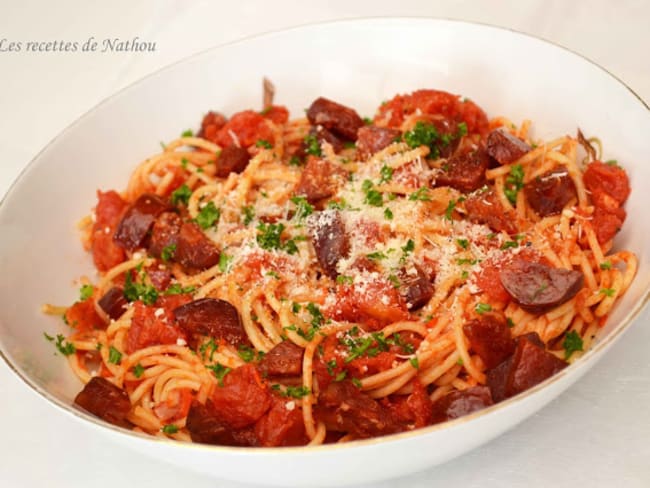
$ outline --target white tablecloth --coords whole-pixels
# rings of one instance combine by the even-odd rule
[[[0,60],[0,197],[35,154],[69,123],[116,90],[161,67],[216,44],[257,33],[305,23],[342,18],[385,15],[445,17],[477,21],[511,28],[547,38],[586,56],[614,73],[646,100],[650,100],[650,71],[647,59],[650,42],[650,1],[607,1],[522,0],[514,2],[384,0],[302,2],[285,0],[224,2],[145,1],[81,2],[11,2],[2,0],[0,14]],[[650,334],[648,311],[585,378],[538,414],[491,443],[449,463],[401,479],[373,486],[433,487],[559,487],[590,486],[650,487]],[[216,481],[152,460],[109,443],[85,425],[55,411],[1,364],[0,435],[0,486],[139,487],[179,487],[243,486],[225,481]],[[27,41],[84,41],[89,38],[135,38],[156,42],[155,53],[24,52]],[[11,40],[24,43],[20,53],[6,51]]]

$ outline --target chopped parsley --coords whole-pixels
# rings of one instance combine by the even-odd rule
[[[171,295],[186,294],[194,292],[196,288],[193,286],[184,287],[179,283],[173,283],[165,290],[164,295]]]
[[[245,345],[246,344],[241,344],[238,348],[238,356],[247,363],[253,361],[255,358],[255,350],[249,346]]]
[[[384,211],[384,218],[388,220],[392,220],[394,216],[393,213],[390,208],[386,207]]]
[[[606,164],[610,166],[618,166],[618,163],[616,159],[611,159],[606,161]]]
[[[364,191],[365,195],[364,203],[373,206],[379,207],[383,206],[383,197],[382,193],[374,189],[373,188],[373,184],[371,180],[364,180],[362,184],[362,190]]]
[[[476,314],[477,313],[481,315],[484,313],[491,311],[492,309],[491,305],[486,303],[478,303],[475,307]]]
[[[352,378],[351,380],[354,385],[358,388],[361,388],[362,386],[362,382],[357,378]]]
[[[392,180],[394,169],[386,165],[383,165],[380,171],[381,179],[380,177],[379,184],[381,184],[386,183]]]
[[[609,261],[605,261],[599,264],[601,270],[611,270],[612,268],[612,263]]]
[[[417,357],[416,356],[409,359],[409,362],[414,369],[419,369],[419,361]]]
[[[219,219],[221,214],[221,210],[215,206],[214,202],[210,201],[206,205],[202,207],[197,216],[196,221],[203,230],[207,229],[213,226],[217,223]]]
[[[401,249],[403,253],[402,257],[400,259],[400,263],[404,263],[405,262],[407,257],[413,252],[415,248],[415,244],[413,240],[409,239],[406,244],[406,245],[402,246]]]
[[[284,224],[273,224],[275,223],[267,224],[261,221],[256,229],[260,232],[256,238],[258,245],[265,250],[282,249],[282,245],[280,237],[285,228]]]
[[[363,117],[363,119],[362,119],[365,125],[371,125],[373,124],[373,120],[371,118],[367,117]]]
[[[372,260],[380,260],[385,259],[388,257],[383,252],[379,251],[371,253],[367,254],[366,253],[366,257]]]
[[[256,141],[256,147],[261,148],[268,149],[272,149],[273,147],[273,145],[268,141],[263,139],[259,139],[261,140]]]
[[[439,158],[439,150],[436,144],[441,140],[440,135],[437,130],[432,124],[418,121],[413,129],[404,133],[403,138],[409,147],[414,148],[422,146],[427,146],[430,150],[430,156],[434,158]]]
[[[182,132],[181,137],[193,137],[194,134],[192,130],[190,129],[189,129]]]
[[[220,272],[222,273],[226,273],[229,269],[231,263],[233,259],[233,256],[230,256],[222,252],[220,255],[219,260],[219,264],[218,262]]]
[[[451,199],[453,200],[450,200],[447,207],[445,211],[445,219],[452,221],[452,215],[455,208],[456,204],[457,203],[455,199]]]
[[[616,291],[615,289],[611,288],[604,288],[600,290],[600,293],[603,294],[608,297],[612,297],[615,295]]]
[[[507,241],[503,244],[500,247],[501,250],[506,250],[510,248],[514,248],[518,247],[519,243],[515,240],[511,240],[513,241]]]
[[[394,274],[391,274],[386,278],[390,281],[394,288],[399,288],[401,285],[399,278]]]
[[[312,327],[319,328],[324,322],[324,317],[318,306],[311,302],[306,305],[307,311],[311,314],[312,318],[311,323]]]
[[[173,434],[177,433],[179,429],[178,428],[176,425],[172,424],[168,424],[164,426],[163,426],[161,430],[163,433],[168,434]]]
[[[172,192],[171,197],[171,201],[172,205],[177,206],[179,202],[187,205],[190,197],[193,191],[186,185],[188,184],[184,184]]]
[[[214,374],[218,381],[218,385],[223,388],[224,384],[224,377],[231,371],[231,367],[226,367],[219,363],[214,363],[216,364],[206,366],[206,368],[211,370]]]
[[[59,352],[65,356],[69,356],[77,351],[72,342],[66,341],[62,334],[56,334],[56,341],[54,344]],[[48,337],[50,336],[45,336]]]
[[[408,201],[430,201],[431,199],[428,193],[428,188],[424,187],[421,187],[413,193],[409,195]]]
[[[354,280],[353,276],[340,275],[336,277],[336,282],[339,284],[353,284]]]
[[[133,371],[134,376],[139,379],[143,374],[145,370],[145,368],[139,363],[134,366]]]
[[[205,361],[206,351],[210,350],[209,351],[209,361],[212,361],[214,353],[218,350],[218,343],[216,343],[212,337],[207,342],[203,343],[199,348],[199,352]]]
[[[91,297],[93,294],[94,289],[92,285],[88,284],[84,284],[80,289],[80,301],[84,301]]]
[[[506,320],[507,326],[510,328],[514,328],[515,324],[511,317],[507,317]]]
[[[292,398],[299,399],[310,394],[311,390],[305,386],[296,387],[298,386],[287,386],[285,390],[282,394],[283,396]]]
[[[322,156],[322,152],[320,143],[317,137],[312,134],[308,134],[304,139],[305,150],[306,154],[317,156]]]
[[[565,360],[568,360],[574,352],[579,351],[583,351],[583,341],[579,334],[573,330],[567,333],[563,341],[562,346],[565,351]]]
[[[292,305],[292,311],[295,315],[296,314],[301,310],[301,306],[299,303],[295,302],[293,302]]]
[[[161,252],[161,258],[163,262],[168,262],[173,258],[176,251],[176,244],[171,244],[164,247]]]
[[[335,382],[339,382],[345,379],[347,375],[347,371],[346,370],[342,370],[344,371],[339,372],[334,379]]]
[[[124,296],[128,302],[132,302],[140,299],[145,305],[152,305],[157,301],[159,294],[154,286],[134,281],[132,279],[131,273],[127,271],[123,292]]]
[[[255,217],[255,211],[254,207],[251,205],[249,206],[243,206],[241,209],[244,218],[243,219],[243,225],[248,226],[252,221]]]
[[[304,196],[295,196],[290,199],[292,203],[296,204],[296,209],[294,217],[297,221],[302,221],[306,217],[312,214],[314,209]]]
[[[467,249],[469,245],[469,243],[468,239],[460,238],[455,240],[459,247],[460,247],[463,249]]]
[[[292,156],[289,161],[289,165],[292,166],[301,166],[302,164],[301,159],[296,156]]]
[[[109,357],[108,361],[113,364],[120,364],[122,357],[122,353],[117,349],[113,346],[110,346],[109,351]]]
[[[517,164],[512,166],[509,174],[506,178],[504,192],[510,203],[514,205],[516,202],[517,194],[524,186],[523,182],[524,174],[523,166],[521,164]]]

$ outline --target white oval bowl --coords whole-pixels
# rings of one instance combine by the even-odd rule
[[[367,482],[408,474],[450,459],[496,437],[551,401],[593,366],[630,325],[650,296],[650,249],[644,211],[650,204],[650,194],[642,192],[640,182],[649,181],[650,117],[647,106],[612,75],[582,57],[544,41],[507,30],[456,21],[429,19],[367,19],[312,25],[264,35],[218,47],[160,71],[111,97],[66,129],[38,155],[16,181],[0,205],[0,352],[11,369],[47,401],[124,445],[169,462],[221,478],[284,486],[349,484]],[[382,100],[420,88],[438,88],[473,98],[490,116],[505,115],[515,122],[532,118],[535,137],[546,139],[577,130],[601,137],[607,159],[616,159],[628,170],[633,190],[626,207],[628,218],[615,247],[633,250],[641,259],[637,278],[615,309],[591,351],[570,367],[521,395],[461,419],[407,433],[345,444],[303,448],[235,448],[192,444],[156,439],[117,428],[71,406],[81,386],[61,357],[52,355],[52,345],[43,340],[43,331],[66,333],[65,326],[40,313],[42,303],[72,303],[79,292],[72,279],[94,273],[90,257],[82,251],[74,224],[95,202],[95,189],[123,188],[136,163],[159,150],[158,142],[174,138],[187,127],[196,127],[202,114],[210,108],[228,113],[261,105],[261,79],[265,75],[275,82],[277,103],[286,104],[296,117],[320,94],[356,108],[363,115],[371,115]]]

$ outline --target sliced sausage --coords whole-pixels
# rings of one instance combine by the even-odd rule
[[[338,382],[332,382],[320,393],[318,406],[315,411],[318,419],[324,422],[328,430],[350,433],[360,438],[373,437],[398,432],[400,427],[391,416],[386,408],[355,386],[351,381],[345,380]]]
[[[302,366],[304,349],[288,340],[279,343],[266,353],[259,363],[258,368],[264,376],[299,376],[302,372]]]
[[[143,245],[148,233],[158,216],[170,208],[168,202],[154,194],[143,194],[129,207],[120,222],[113,237],[114,241],[123,248],[132,251]]]
[[[561,213],[563,208],[572,200],[577,198],[576,188],[566,169],[561,168],[549,171],[537,177],[524,185],[524,191],[527,201],[530,206],[540,217],[544,217]]]
[[[494,313],[489,313],[481,316],[480,318],[472,320],[464,324],[463,331],[469,341],[470,349],[480,356],[488,369],[495,367],[507,358],[512,355],[515,347],[515,343],[512,337],[511,332],[503,317]]]
[[[418,265],[414,265],[408,269],[404,268],[400,269],[397,276],[400,283],[399,290],[406,303],[407,308],[411,311],[417,310],[428,303],[434,293],[434,287],[431,279]]]
[[[123,427],[127,427],[130,425],[126,418],[131,408],[130,400],[126,391],[116,386],[101,376],[95,376],[87,383],[79,394],[75,397],[74,402],[85,410],[110,423]]]
[[[528,312],[539,315],[564,303],[574,297],[582,287],[584,278],[582,273],[578,271],[552,267],[541,263],[518,260],[500,272],[500,279],[503,286],[515,302]]]
[[[498,232],[504,231],[509,234],[513,234],[517,232],[517,227],[515,226],[516,216],[513,212],[505,209],[499,200],[493,189],[476,192],[467,197],[465,204],[465,209],[469,220],[475,223],[488,225],[492,229]]]
[[[259,443],[252,427],[247,427],[240,429],[235,429],[229,426],[220,416],[209,398],[204,405],[195,400],[192,404],[187,415],[186,427],[190,433],[193,442],[203,443],[216,445],[237,446],[258,446]]]
[[[455,391],[441,398],[433,403],[432,423],[438,423],[458,418],[483,409],[494,404],[489,387],[483,386],[476,386],[463,391]]]
[[[296,195],[304,195],[311,204],[315,203],[323,199],[330,197],[335,194],[339,187],[344,184],[347,180],[348,173],[342,168],[328,161],[313,156],[309,156],[305,167],[302,172],[301,177],[295,191]]]
[[[369,158],[376,153],[393,143],[401,135],[401,131],[396,129],[371,126],[364,126],[358,129],[357,136],[357,140],[356,144],[358,153],[360,159],[365,160]]]
[[[487,377],[487,383],[491,390],[494,400],[498,402],[522,392],[532,387],[550,377],[565,368],[569,364],[544,349],[543,343],[536,333],[531,333],[517,338],[515,351],[512,356],[502,363],[488,372]]]
[[[219,262],[220,252],[216,245],[202,231],[197,224],[191,222],[182,224],[178,237],[176,250],[174,256],[175,261],[179,263],[184,267],[193,270],[202,270],[214,266]]]
[[[307,117],[312,125],[320,125],[326,128],[348,140],[355,140],[356,138],[358,129],[364,125],[363,121],[355,110],[322,97],[320,97],[313,102],[307,111]]]
[[[331,131],[320,125],[310,128],[309,134],[316,137],[319,143],[319,145],[325,142],[329,143],[332,147],[335,153],[339,152],[344,148],[344,144],[342,140],[338,137]],[[306,154],[306,143],[303,141],[302,147],[301,147],[303,154]]]
[[[316,253],[317,258],[320,265],[327,275],[334,279],[338,274],[336,269],[338,261],[347,256],[350,250],[349,239],[339,211],[330,209],[312,214],[308,220],[309,234]]]
[[[192,342],[196,345],[196,339],[202,336],[206,336],[218,339],[222,339],[233,345],[247,344],[248,340],[237,309],[227,301],[213,298],[202,298],[183,305],[173,310],[174,318],[183,331],[191,338]]]
[[[100,307],[111,319],[116,320],[120,318],[125,311],[128,304],[128,302],[124,296],[123,289],[120,287],[112,287],[99,299],[98,304]]]
[[[485,172],[488,168],[489,164],[489,159],[486,152],[482,149],[478,149],[470,152],[451,156],[443,166],[440,173],[437,176],[434,186],[449,186],[463,192],[470,192],[476,190],[485,184]]]
[[[490,132],[487,139],[487,154],[503,165],[511,164],[530,151],[531,147],[519,138],[514,136],[505,128],[501,127]]]
[[[153,225],[148,249],[150,254],[158,258],[160,258],[164,249],[170,246],[177,245],[178,237],[182,223],[181,217],[177,214],[173,212],[163,212],[156,220]]]
[[[250,160],[250,155],[246,149],[235,145],[230,145],[222,149],[217,160],[216,167],[216,177],[226,177],[231,173],[240,173],[245,170]]]

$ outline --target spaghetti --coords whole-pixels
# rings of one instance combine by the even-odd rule
[[[73,333],[56,341],[74,372],[86,386],[75,402],[103,419],[138,431],[179,440],[235,445],[274,446],[341,442],[407,430],[454,418],[514,395],[554,374],[586,351],[614,305],[633,280],[638,265],[633,252],[612,250],[612,239],[626,217],[622,207],[630,191],[625,172],[613,162],[581,161],[583,143],[593,159],[595,154],[583,136],[533,141],[528,120],[518,128],[503,116],[489,121],[477,104],[442,91],[422,90],[394,98],[380,107],[373,120],[362,120],[354,110],[323,98],[315,100],[304,119],[289,120],[286,108],[275,106],[267,95],[263,112],[243,111],[228,119],[212,111],[204,119],[198,136],[188,132],[136,167],[124,192],[98,192],[99,202],[92,216],[81,221],[84,242],[102,276],[94,286],[84,279],[82,299],[68,308],[45,306],[47,313],[63,314]]]

